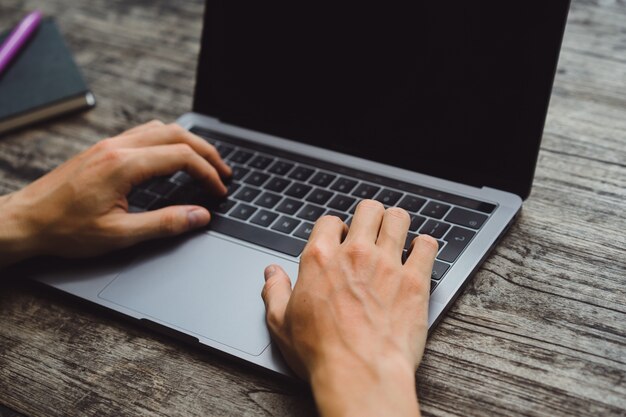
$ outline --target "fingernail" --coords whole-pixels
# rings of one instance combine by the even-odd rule
[[[266,281],[273,276],[276,272],[276,267],[272,265],[271,265],[267,267],[264,272],[265,279]]]
[[[209,222],[210,218],[210,214],[206,210],[202,209],[191,209],[187,214],[190,229],[191,228],[195,228],[200,227],[205,225]]]

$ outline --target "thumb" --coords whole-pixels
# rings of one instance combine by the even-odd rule
[[[126,235],[129,240],[128,244],[132,245],[147,240],[176,235],[207,225],[211,218],[210,214],[205,208],[196,206],[171,206],[157,210],[139,213],[124,214],[123,226],[125,229]]]
[[[276,265],[270,265],[265,270],[265,283],[261,295],[265,304],[266,310],[266,316],[267,322],[272,332],[277,332],[282,326],[284,322],[285,313],[292,291],[290,278],[280,266]]]

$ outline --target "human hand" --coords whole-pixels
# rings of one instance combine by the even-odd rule
[[[0,210],[3,220],[0,230],[0,266],[31,256],[42,254],[74,258],[101,254],[111,250],[130,246],[145,240],[178,234],[208,224],[211,215],[205,208],[196,206],[174,206],[143,213],[128,213],[128,203],[126,197],[133,187],[155,176],[160,176],[183,170],[205,183],[208,191],[223,196],[227,192],[221,178],[231,175],[231,170],[222,160],[212,145],[175,124],[165,125],[158,120],[136,127],[117,136],[103,140],[21,190],[0,198]]]
[[[310,382],[322,415],[417,415],[419,411],[416,399],[414,373],[422,358],[428,329],[428,306],[431,272],[438,245],[432,237],[423,235],[414,240],[410,254],[403,265],[401,257],[410,222],[409,214],[398,208],[385,209],[381,203],[369,200],[359,203],[349,231],[340,219],[330,216],[322,217],[316,224],[301,257],[298,279],[292,291],[290,280],[282,268],[272,265],[266,269],[266,281],[262,295],[266,305],[268,326],[287,362],[298,375]]]

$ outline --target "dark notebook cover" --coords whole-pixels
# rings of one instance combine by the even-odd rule
[[[3,126],[11,126],[11,130],[21,126],[14,126],[15,121],[32,123],[65,113],[94,106],[94,99],[73,59],[72,55],[53,19],[44,19],[31,38],[0,76],[0,134],[4,130]],[[1,43],[11,31],[0,34]]]

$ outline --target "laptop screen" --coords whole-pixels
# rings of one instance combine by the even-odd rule
[[[568,8],[569,0],[531,0],[521,3],[498,0],[462,1],[310,2],[241,0],[207,0],[194,104],[194,111],[218,118],[224,122],[475,186],[487,186],[507,190],[526,198],[530,190]]]

